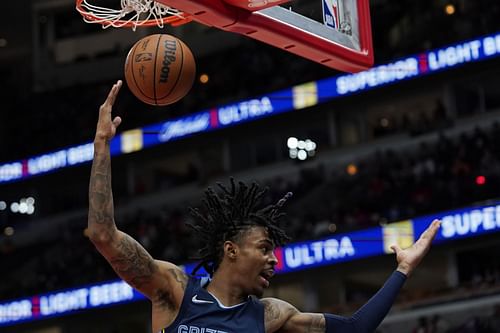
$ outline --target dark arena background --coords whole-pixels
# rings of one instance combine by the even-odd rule
[[[449,332],[500,332],[500,3],[496,0],[370,0],[375,59],[374,68],[357,74],[342,73],[253,40],[193,23],[177,28],[106,29],[83,22],[71,0],[5,1],[0,27],[0,331],[8,333],[151,332],[150,303],[120,280],[86,237],[88,183],[98,109],[115,80],[123,79],[123,66],[128,49],[139,39],[153,33],[171,33],[189,44],[197,63],[197,76],[193,88],[183,100],[166,107],[152,107],[138,101],[124,84],[113,111],[124,119],[112,146],[113,188],[117,226],[137,239],[155,258],[193,267],[190,259],[200,245],[184,222],[189,221],[188,206],[198,206],[204,189],[220,181],[228,184],[229,177],[270,187],[264,202],[274,202],[289,190],[295,192],[287,207],[286,228],[293,242],[275,251],[280,260],[277,275],[265,295],[283,298],[302,310],[350,315],[379,288],[397,264],[387,249],[391,240],[408,246],[435,217],[444,222],[431,251],[407,283],[378,333]],[[120,2],[106,1],[110,7]]]

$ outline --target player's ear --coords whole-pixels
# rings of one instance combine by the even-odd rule
[[[224,252],[225,256],[232,260],[236,259],[236,257],[238,253],[238,245],[235,243],[231,241],[225,241],[224,246]]]

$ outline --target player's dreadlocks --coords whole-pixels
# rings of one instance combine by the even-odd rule
[[[212,276],[222,260],[224,251],[223,246],[224,242],[228,240],[237,241],[246,230],[253,226],[262,226],[266,228],[269,236],[276,246],[280,246],[290,239],[279,225],[279,220],[286,214],[278,212],[293,193],[289,192],[275,204],[257,210],[256,207],[263,195],[267,192],[267,188],[261,189],[257,183],[253,183],[250,187],[240,181],[237,187],[232,177],[230,190],[220,183],[216,184],[223,191],[222,195],[217,194],[212,188],[208,188],[205,192],[203,203],[207,210],[206,214],[202,215],[198,209],[189,208],[191,213],[198,221],[197,225],[189,224],[198,234],[204,246],[199,251],[199,256],[195,259],[202,260],[192,272],[193,276],[202,266]]]

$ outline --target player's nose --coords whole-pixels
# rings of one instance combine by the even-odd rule
[[[274,266],[276,266],[278,264],[278,260],[274,252],[275,251],[273,251],[270,256],[269,259],[270,263]]]

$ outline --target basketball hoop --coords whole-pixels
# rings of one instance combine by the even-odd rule
[[[92,4],[87,0],[76,0],[76,9],[83,17],[85,23],[96,23],[101,24],[104,29],[111,27],[121,28],[126,27],[131,28],[135,31],[138,26],[157,26],[162,28],[166,25],[179,26],[192,21],[191,16],[174,8],[161,4],[152,0],[121,0],[121,9],[115,9],[97,6]]]

